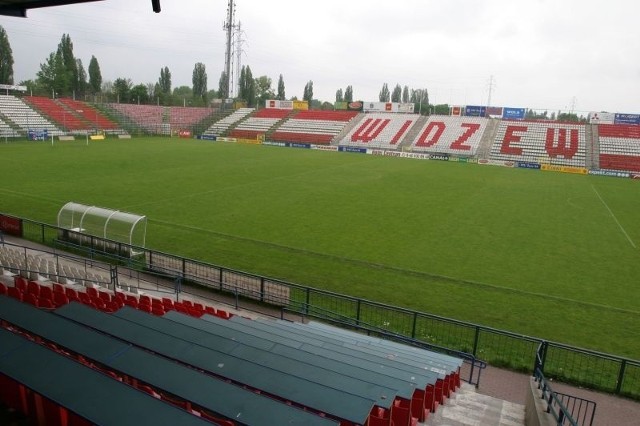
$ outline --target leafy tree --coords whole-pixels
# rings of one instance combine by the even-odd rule
[[[324,102],[320,105],[320,109],[323,110],[332,110],[334,109],[334,105],[332,103],[328,102]]]
[[[256,98],[256,83],[252,75],[252,71],[248,65],[241,68],[239,83],[239,89],[238,98],[247,102],[247,105],[251,107],[255,106]],[[270,85],[270,79],[269,82]]]
[[[102,78],[100,68],[98,61],[95,56],[92,55],[89,65],[88,69],[89,77],[89,86],[92,93],[99,93],[101,90],[102,82]]]
[[[414,103],[414,112],[421,114],[429,114],[429,98],[427,89],[418,89],[416,90],[412,90],[410,100],[410,102]]]
[[[313,81],[309,80],[305,86],[303,94],[303,100],[308,102],[309,103],[309,107],[311,108],[313,97]]]
[[[338,89],[336,92],[335,102],[343,102],[344,98],[342,89]]]
[[[48,90],[39,85],[37,81],[33,80],[29,79],[31,80],[25,80],[18,83],[18,85],[25,86],[30,94],[38,96],[46,96],[51,93],[46,91]]]
[[[87,74],[83,66],[81,59],[76,59],[77,73],[77,80],[76,87],[77,85],[76,95],[80,97],[84,96],[88,85],[87,80]]]
[[[40,71],[37,72],[37,84],[46,89],[47,93],[51,93],[53,97],[60,96],[68,93],[70,85],[69,77],[65,70],[63,59],[60,50],[56,52],[51,52],[45,63],[40,63]]]
[[[129,102],[131,98],[131,94],[132,82],[130,79],[122,78],[117,78],[113,83],[113,91],[117,98],[118,102],[125,103]]]
[[[178,106],[192,106],[194,102],[192,101],[195,99],[193,89],[188,86],[185,85],[174,88],[173,93],[173,105]],[[199,104],[201,105],[201,101]]]
[[[286,99],[285,92],[285,86],[282,74],[280,74],[279,77],[277,91],[277,99],[280,100],[284,100]]]
[[[171,74],[169,69],[166,65],[164,68],[161,68],[160,73],[159,81],[158,82],[160,87],[160,91],[165,94],[170,94],[171,92]]]
[[[73,44],[68,34],[64,33],[56,51],[51,53],[45,63],[40,64],[40,70],[37,74],[39,84],[44,87],[54,95],[61,96],[68,96],[72,94],[79,93],[80,83],[78,64],[73,54]]]
[[[64,90],[64,94],[69,94],[78,92],[79,88],[79,83],[77,63],[73,53],[73,44],[70,38],[69,34],[63,34],[62,38],[58,46],[58,51],[61,55],[64,66],[65,79],[68,85]]]
[[[450,108],[448,104],[439,104],[434,106],[434,113],[440,115],[449,115],[450,111]]]
[[[349,85],[345,90],[344,97],[344,101],[349,102],[353,102],[353,89],[351,85]]]
[[[581,121],[577,114],[573,113],[560,113],[560,111],[557,115],[557,121],[568,122],[579,122]]]
[[[402,93],[402,89],[400,85],[399,84],[395,84],[397,85],[395,86],[391,97],[391,101],[394,102],[400,102],[401,100]]]
[[[157,83],[150,82],[146,84],[148,99],[150,101],[154,100],[156,96],[155,88],[156,88]]]
[[[0,28],[0,84],[14,84],[13,70],[13,66],[14,62],[12,54],[12,50],[9,42],[7,33],[1,25]]]
[[[228,94],[228,80],[226,74],[227,73],[223,71],[221,74],[219,81],[219,89],[218,87],[219,96],[224,99],[226,98],[225,94]]]
[[[403,89],[402,98],[402,102],[404,103],[408,103],[410,98],[409,90],[408,86],[405,85]]]
[[[387,83],[384,83],[381,90],[379,94],[379,101],[382,102],[388,102],[390,98],[390,94]]]
[[[202,102],[206,104],[207,98],[207,76],[205,63],[197,62],[194,67],[192,79],[193,87],[193,97]]]
[[[148,87],[144,84],[139,84],[132,87],[131,88],[129,93],[131,102],[141,104],[147,104],[149,101]]]
[[[270,77],[264,76],[259,76],[255,81],[255,96],[257,104],[261,106],[265,104],[266,100],[270,99],[274,99],[276,96],[271,87],[272,81]]]
[[[160,69],[160,76],[156,87],[155,94],[158,99],[160,104],[165,105],[171,105],[172,100],[171,93],[171,74],[168,67],[166,66]]]

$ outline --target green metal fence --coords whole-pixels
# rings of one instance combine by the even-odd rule
[[[422,343],[467,353],[492,365],[532,373],[536,364],[536,355],[539,347],[543,348],[542,362],[538,367],[549,378],[640,400],[640,361],[578,348],[558,343],[420,312],[277,280],[152,250],[111,242],[119,246],[115,258],[129,267],[152,271],[241,297],[269,304],[302,316],[309,316],[349,326],[364,328],[412,339]],[[53,226],[25,219],[12,218],[21,221],[21,236],[26,239],[52,246],[58,241],[59,229]],[[108,245],[93,236],[81,249],[91,256],[108,256],[97,249]],[[127,253],[132,251],[144,253],[134,259],[117,257],[117,253]]]

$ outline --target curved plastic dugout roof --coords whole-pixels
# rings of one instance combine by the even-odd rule
[[[110,209],[94,206],[90,206],[73,202],[69,202],[60,209],[57,219],[57,226],[66,229],[133,245],[139,245],[144,247],[146,238],[146,216]],[[141,241],[134,241],[134,235],[141,239]]]

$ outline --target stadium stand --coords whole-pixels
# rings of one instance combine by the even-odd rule
[[[496,137],[491,147],[490,160],[534,162],[544,164],[579,167],[586,167],[585,159],[586,147],[585,125],[573,123],[545,122],[533,122],[529,121],[519,122],[504,120],[498,126]]]
[[[164,111],[165,107],[160,106],[111,103],[108,107],[122,115],[124,119],[130,121],[140,128],[153,133],[162,133]]]
[[[20,99],[11,95],[0,95],[0,112],[5,118],[18,127],[26,132],[30,129],[46,130],[49,135],[58,136],[64,133],[51,122]]]
[[[76,363],[118,383],[125,383],[167,405],[223,425],[262,424],[266,416],[276,424],[288,424],[292,419],[301,424],[337,425],[370,424],[412,424],[424,420],[460,386],[460,360],[375,339],[316,323],[299,325],[277,320],[250,320],[195,300],[129,292],[108,286],[88,270],[80,271],[60,260],[52,262],[43,256],[8,246],[0,246],[1,277],[13,279],[6,285],[0,286],[0,319],[5,329],[39,343],[45,349]],[[92,411],[77,411],[77,406],[56,400],[56,410],[92,421],[108,414]],[[9,392],[1,397],[5,403],[15,402],[15,395]],[[16,386],[27,386],[28,377],[22,375]],[[108,384],[109,391],[118,392],[118,385]],[[37,410],[25,410],[28,416],[38,416]],[[247,412],[248,400],[255,411]],[[0,353],[0,370],[5,365]],[[213,399],[206,396],[212,394],[220,395]]]
[[[640,172],[640,126],[636,125],[610,124],[600,124],[598,127],[600,151],[599,161],[601,169],[635,172]]]
[[[0,137],[15,137],[19,136],[19,133],[9,125],[2,120],[2,118],[0,118]]]
[[[71,132],[83,130],[89,130],[91,126],[74,111],[68,109],[54,100],[46,97],[31,96],[27,96],[23,99],[33,107],[41,112],[55,122],[58,126]]]
[[[292,110],[270,108],[266,108],[255,112],[255,113],[239,123],[236,127],[229,132],[230,137],[250,139],[255,139],[257,136],[266,134],[272,127],[292,113]]]
[[[61,98],[57,100],[69,109],[80,115],[85,120],[89,122],[93,128],[108,130],[116,130],[119,126],[92,106],[85,102],[74,100],[70,98]]]
[[[272,141],[320,144],[330,144],[335,137],[344,129],[347,123],[357,116],[358,112],[346,111],[312,111],[308,110],[297,112],[283,123],[273,132],[269,135],[268,139]]]
[[[489,121],[489,119],[478,117],[430,116],[428,120],[417,133],[417,135],[411,143],[411,150],[415,152],[427,152],[452,154],[472,156],[476,154],[481,140]]]
[[[411,114],[373,113],[368,113],[348,132],[346,136],[339,141],[339,145],[346,146],[377,148],[389,149],[393,150],[398,149],[403,139],[420,115]]]
[[[243,119],[253,112],[255,110],[252,108],[239,108],[232,113],[225,117],[213,123],[204,133],[204,135],[211,136],[220,136],[226,133],[231,126]]]
[[[169,113],[169,121],[172,127],[181,129],[190,127],[200,122],[213,114],[214,110],[204,107],[171,107]]]

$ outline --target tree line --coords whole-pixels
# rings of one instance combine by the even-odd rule
[[[21,81],[19,85],[26,86],[29,93],[33,95],[52,97],[68,97],[97,102],[112,102],[145,104],[193,106],[208,106],[211,100],[228,97],[230,90],[225,72],[221,73],[217,90],[208,89],[208,78],[205,63],[199,62],[195,63],[192,75],[192,86],[172,87],[171,74],[168,65],[161,68],[157,82],[135,84],[130,78],[120,77],[112,81],[103,81],[102,75],[98,59],[92,55],[86,71],[81,59],[74,56],[72,40],[68,34],[63,34],[56,50],[50,54],[40,66],[35,79]],[[279,75],[276,90],[272,89],[272,79],[264,75],[254,78],[251,68],[247,65],[241,68],[234,100],[243,102],[250,107],[262,107],[267,99],[287,100],[283,75]],[[379,102],[410,102],[415,104],[415,112],[425,114],[432,112],[448,113],[449,105],[430,106],[427,89],[410,89],[406,84],[403,88],[397,83],[391,93],[386,82],[379,93]],[[0,84],[14,84],[13,73],[13,55],[6,31],[0,25]],[[309,80],[305,85],[302,100],[307,101],[311,109],[334,109],[334,104],[326,101],[322,102],[314,98],[313,81]],[[347,85],[344,91],[340,88],[335,92],[335,102],[351,102],[356,100],[352,85]],[[299,100],[294,96],[288,100]]]

